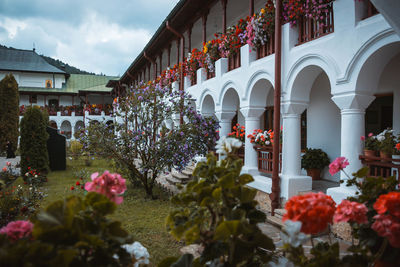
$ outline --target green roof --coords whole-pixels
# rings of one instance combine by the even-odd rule
[[[109,80],[118,78],[119,77],[111,76],[94,75],[84,74],[71,74],[63,88],[55,88],[33,87],[19,87],[19,91],[24,92],[36,92],[51,93],[64,94],[62,93],[69,94],[77,94],[81,91],[90,92],[111,92],[113,88],[107,88],[106,85]]]
[[[81,91],[107,92],[109,92],[113,89],[106,87],[107,82],[111,79],[115,79],[119,77],[111,76],[92,75],[82,74],[71,74],[71,75],[67,81],[66,88],[68,90],[72,90],[76,92]]]

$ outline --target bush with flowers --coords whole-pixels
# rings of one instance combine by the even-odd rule
[[[87,182],[85,186],[89,192],[84,199],[77,196],[70,196],[65,199],[53,202],[42,211],[37,213],[30,221],[15,221],[0,229],[0,262],[6,266],[24,266],[28,263],[35,266],[137,266],[141,263],[149,264],[147,250],[138,243],[133,243],[132,237],[121,227],[121,223],[108,218],[122,201],[122,195],[126,189],[125,181],[120,175],[105,172],[101,175],[93,174],[91,182]]]
[[[18,175],[13,171],[11,162],[6,162],[6,166],[4,166],[0,172],[0,190],[5,186],[7,186],[13,183],[18,177]]]
[[[364,149],[368,150],[377,151],[378,149],[378,142],[376,138],[373,134],[374,133],[369,133],[367,137],[363,136],[361,136],[361,141],[365,142],[364,143]]]
[[[228,137],[236,138],[242,142],[246,141],[245,140],[245,126],[241,125],[238,123],[234,126],[233,127],[233,131],[230,133],[228,133]]]
[[[217,137],[218,123],[204,118],[189,105],[183,105],[191,101],[189,95],[181,91],[172,91],[170,86],[163,86],[151,84],[141,84],[135,88],[129,88],[125,97],[120,97],[116,107],[118,116],[122,118],[121,123],[114,123],[114,130],[102,123],[86,128],[82,142],[90,150],[102,151],[101,156],[112,157],[128,176],[132,183],[142,185],[149,197],[154,197],[153,192],[156,177],[162,172],[172,168],[180,170],[186,166],[196,155],[205,155],[215,142]],[[183,123],[167,131],[161,131],[166,119],[172,119],[175,116],[184,118]]]
[[[246,137],[250,139],[250,143],[263,146],[268,146],[272,145],[273,141],[273,130],[263,131],[260,129],[255,129],[252,134],[250,134]]]
[[[328,14],[331,5],[334,0],[283,0],[283,17],[285,21],[290,22],[291,25],[298,25],[300,19],[304,17],[307,18],[313,18],[321,25],[325,24],[325,19]]]
[[[379,150],[389,155],[392,155],[394,148],[396,144],[395,140],[396,138],[393,133],[393,130],[389,128],[387,129],[386,129],[375,137],[378,143],[378,146]]]
[[[264,45],[268,42],[268,39],[272,37],[274,33],[275,21],[275,9],[274,4],[272,0],[268,0],[265,7],[261,9],[259,13],[252,16],[249,21],[246,27],[246,31],[247,43],[253,47],[260,47]]]
[[[37,171],[37,170],[30,167],[28,167],[28,170],[23,177],[24,181],[28,184],[34,186],[42,186],[43,184],[44,183],[48,181],[47,177],[41,173]]]

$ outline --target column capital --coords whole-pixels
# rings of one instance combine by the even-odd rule
[[[221,111],[216,111],[215,114],[219,121],[231,121],[236,114],[236,111],[227,111],[219,110]]]
[[[281,113],[284,114],[302,114],[306,108],[307,108],[309,103],[308,102],[298,101],[283,101],[281,104]]]
[[[242,107],[241,106],[240,111],[246,119],[251,118],[259,118],[265,111],[265,107],[252,107],[248,106],[246,107]]]
[[[343,92],[345,93],[340,93],[333,96],[332,99],[338,107],[342,110],[360,110],[364,111],[375,98],[375,96],[354,92]]]

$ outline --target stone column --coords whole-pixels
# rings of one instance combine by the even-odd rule
[[[247,135],[252,134],[254,130],[260,128],[260,116],[265,112],[265,107],[244,107],[239,109],[245,118],[245,160],[242,172],[247,173],[254,175],[258,175],[258,163],[257,152],[254,150],[253,145],[247,137]]]
[[[302,112],[306,109],[308,103],[302,102],[292,102],[283,102],[282,105],[283,131],[282,160],[281,187],[281,196],[287,199],[294,195],[296,195],[300,192],[305,191],[310,191],[312,188],[312,181],[311,177],[301,175],[301,131],[300,122]]]
[[[219,121],[220,127],[220,138],[224,136],[226,137],[232,130],[231,127],[232,120],[235,115],[236,115],[236,111],[217,111],[216,114],[215,114]]]
[[[332,99],[341,111],[341,156],[349,160],[349,166],[345,167],[345,172],[350,176],[362,167],[361,160],[360,162],[359,157],[363,152],[363,144],[360,137],[365,135],[365,110],[368,106],[375,98],[374,96],[352,92],[348,93],[342,93],[334,95]],[[345,182],[338,187],[328,189],[327,194],[331,195],[335,202],[339,203],[344,199],[351,195],[354,195],[356,190],[354,187],[347,187]],[[347,180],[347,177],[342,171],[340,175],[341,180]]]
[[[71,124],[71,140],[75,140],[75,135],[74,137],[75,131],[75,130],[76,120],[74,125]]]

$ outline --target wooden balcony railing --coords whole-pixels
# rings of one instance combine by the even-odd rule
[[[207,75],[207,79],[210,79],[215,77],[215,71],[213,72],[209,72],[208,70]]]
[[[361,160],[362,164],[368,167],[369,167],[369,172],[368,176],[371,177],[388,177],[393,176],[397,177],[398,180],[399,178],[398,174],[400,173],[400,159],[384,158],[379,157],[371,156],[360,155],[359,158]]]
[[[263,173],[272,174],[273,170],[273,150],[272,146],[263,146],[255,145],[254,148],[257,152],[258,156],[258,170]],[[280,148],[279,163],[279,172],[281,171],[282,165],[282,155],[281,150]]]
[[[366,5],[367,3],[367,13],[365,18],[364,19],[371,17],[377,14],[379,14],[379,12],[371,2],[370,0],[367,0]]]
[[[192,86],[196,85],[197,81],[197,73],[192,73],[194,74],[190,77],[191,79],[191,86]]]
[[[228,60],[228,71],[230,71],[234,69],[239,68],[241,66],[240,55],[240,50],[238,50],[236,54],[232,55],[229,55]]]
[[[262,46],[257,48],[257,59],[258,59],[271,55],[275,52],[274,49],[274,36],[272,36],[268,38],[268,42]]]
[[[300,19],[298,24],[299,30],[298,45],[305,43],[323,36],[333,32],[334,30],[334,19],[332,3],[327,6],[328,11],[322,22],[320,22],[312,18],[308,18],[304,17]]]

